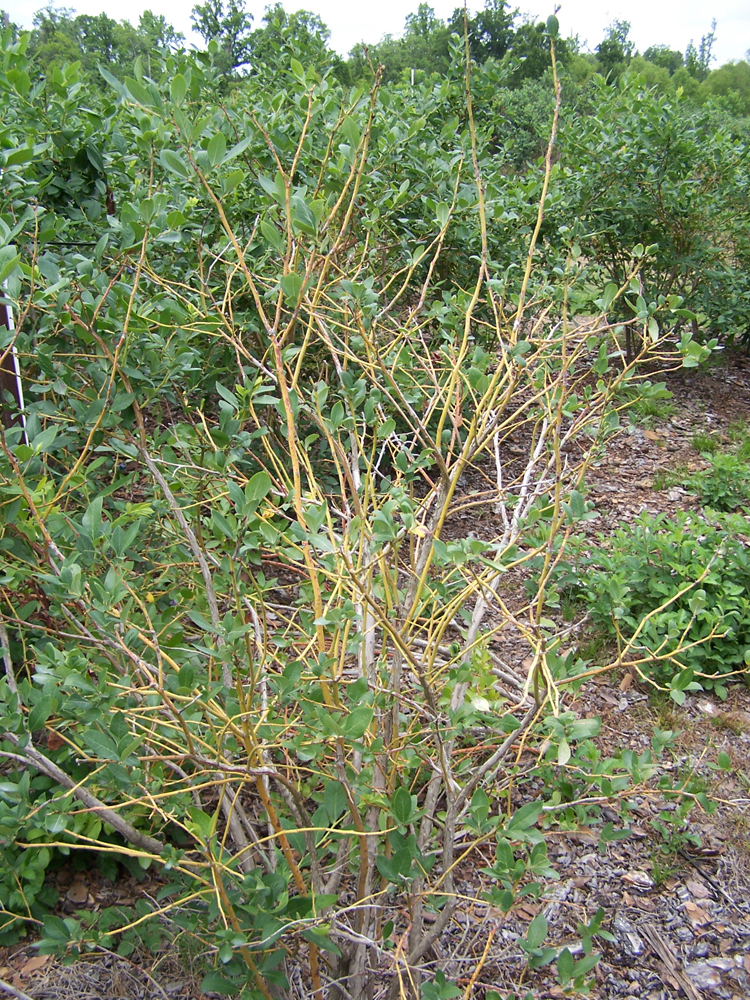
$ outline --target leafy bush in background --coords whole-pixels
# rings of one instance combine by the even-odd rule
[[[688,309],[700,314],[699,322],[715,335],[744,337],[750,325],[750,301],[746,288],[750,264],[748,184],[750,145],[736,132],[740,124],[709,108],[700,110],[683,100],[654,92],[640,77],[624,75],[616,87],[609,87],[598,77],[587,84],[591,113],[576,113],[562,132],[561,206],[576,217],[590,235],[582,245],[616,284],[628,267],[624,248],[639,243],[654,247],[654,253],[641,273],[645,301],[670,292],[681,295]]]

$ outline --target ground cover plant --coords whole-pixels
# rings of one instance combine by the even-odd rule
[[[675,517],[643,515],[630,527],[616,531],[609,544],[591,556],[581,558],[572,572],[596,623],[607,626],[614,637],[631,645],[636,634],[638,647],[652,652],[648,675],[666,685],[672,698],[682,704],[687,690],[709,689],[726,698],[726,677],[744,674],[750,657],[750,647],[746,644],[748,565],[745,540],[749,520],[742,515],[704,516],[679,512]]]
[[[562,213],[554,153],[561,94],[555,77],[552,129],[543,163],[511,184],[475,116],[471,61],[437,85],[414,89],[348,88],[282,52],[275,75],[227,94],[218,52],[173,55],[120,80],[103,68],[107,91],[84,106],[79,68],[69,64],[32,83],[22,39],[5,32],[1,84],[4,104],[1,277],[16,321],[1,349],[17,351],[27,400],[22,416],[5,397],[0,459],[3,665],[0,899],[6,940],[33,929],[44,950],[129,949],[149,920],[161,935],[192,935],[207,959],[203,988],[250,997],[289,996],[294,981],[314,996],[366,997],[382,981],[393,997],[457,995],[430,956],[462,900],[455,873],[478,844],[491,844],[486,901],[507,913],[555,879],[544,835],[556,823],[595,825],[604,846],[621,836],[625,819],[602,821],[601,802],[616,806],[654,777],[654,758],[671,738],[655,736],[653,751],[601,759],[592,742],[599,723],[571,712],[566,697],[587,675],[627,660],[647,673],[654,660],[678,677],[696,648],[677,598],[699,601],[714,563],[691,562],[679,594],[633,612],[615,661],[590,667],[549,613],[569,539],[597,514],[585,491],[585,474],[653,369],[699,364],[715,345],[693,339],[691,314],[672,287],[644,298],[642,276],[659,252],[637,240],[619,252],[617,283],[586,252],[585,234],[545,213]],[[91,917],[56,915],[47,872],[61,857],[80,852],[161,873],[158,898]],[[583,957],[546,945],[546,919],[535,916],[521,945],[530,971],[555,961],[561,989],[584,990],[602,917],[582,925]],[[522,677],[498,664],[492,643],[510,625],[527,644]],[[667,656],[642,641],[658,609],[682,615]],[[501,529],[463,534],[461,514],[492,507]],[[521,774],[516,761],[526,745],[538,749],[539,770]],[[555,18],[545,34],[554,70]],[[521,580],[533,571],[536,585],[524,598]]]

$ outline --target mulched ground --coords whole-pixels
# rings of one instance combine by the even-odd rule
[[[433,964],[470,996],[483,1000],[488,990],[533,992],[535,1000],[564,996],[552,965],[528,974],[518,942],[538,911],[546,914],[552,945],[568,945],[575,958],[582,955],[578,921],[589,922],[601,906],[607,912],[602,927],[617,937],[617,943],[595,942],[602,957],[592,977],[591,996],[597,1000],[666,1000],[670,998],[744,1000],[750,999],[750,689],[735,684],[725,704],[706,694],[690,696],[683,707],[654,699],[633,680],[609,674],[584,686],[572,708],[602,717],[602,729],[598,739],[604,757],[625,746],[641,752],[649,747],[654,725],[680,732],[675,751],[666,755],[662,767],[679,780],[701,783],[718,808],[709,816],[697,804],[669,843],[652,825],[662,811],[676,808],[652,787],[637,795],[630,821],[633,836],[600,849],[595,831],[556,831],[548,837],[549,858],[561,877],[540,903],[527,902],[507,916],[479,900],[492,849],[480,850],[459,869],[458,888],[467,898],[435,951]],[[691,442],[696,432],[711,432],[728,441],[729,426],[750,419],[750,358],[742,352],[726,352],[703,369],[674,372],[664,378],[674,395],[674,416],[630,427],[619,436],[586,480],[601,516],[591,527],[592,533],[630,521],[640,513],[696,509],[697,499],[679,487],[653,489],[664,470],[700,468],[703,462]],[[199,1000],[198,979],[171,949],[134,961],[103,953],[67,966],[24,945],[0,950],[0,978],[20,995],[39,1000],[186,1000]],[[91,909],[110,903],[101,894],[144,891],[127,879],[114,889],[102,881],[63,871],[61,915],[79,906]],[[504,660],[521,670],[521,648],[510,634],[498,646]],[[731,770],[716,767],[721,751],[729,755]],[[603,821],[618,821],[617,813],[604,809]],[[685,838],[688,833],[700,839],[700,847]]]

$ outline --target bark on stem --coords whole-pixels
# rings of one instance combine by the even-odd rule
[[[14,745],[26,762],[61,785],[71,790],[74,796],[88,809],[111,826],[127,841],[134,846],[150,854],[160,855],[165,848],[162,842],[139,831],[130,823],[98,799],[85,788],[73,781],[62,769],[31,745],[21,748],[19,737],[12,733],[7,733],[3,736]]]

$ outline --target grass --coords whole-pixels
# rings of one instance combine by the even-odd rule
[[[663,730],[677,730],[681,719],[681,714],[668,692],[653,687],[649,692],[649,708],[659,728]]]
[[[578,654],[582,659],[596,663],[603,662],[610,657],[615,648],[612,639],[604,629],[595,628],[587,631],[578,645]]]
[[[718,730],[729,730],[736,737],[740,737],[749,728],[749,724],[743,713],[737,712],[724,712],[712,717],[711,720],[713,726]]]
[[[750,440],[750,429],[746,421],[738,417],[730,423],[727,432],[730,441],[735,445],[740,446]]]
[[[696,431],[690,441],[694,450],[710,463],[708,467],[698,471],[693,470],[683,463],[668,469],[658,469],[653,476],[652,485],[657,491],[679,486],[699,495],[702,504],[720,510],[734,510],[750,502],[750,427],[744,420],[735,420],[729,426],[726,436],[713,431]],[[731,448],[723,447],[728,438]],[[664,401],[656,400],[657,404]]]
[[[721,439],[718,434],[710,432],[701,431],[694,434],[691,443],[693,448],[701,454],[713,454],[721,450],[722,444]]]
[[[650,398],[637,399],[628,410],[633,423],[650,429],[654,423],[669,420],[676,412],[675,405],[670,399]]]
[[[652,478],[652,488],[657,491],[669,489],[675,486],[682,485],[689,479],[691,472],[686,464],[681,464],[669,469],[663,468],[656,470]]]

